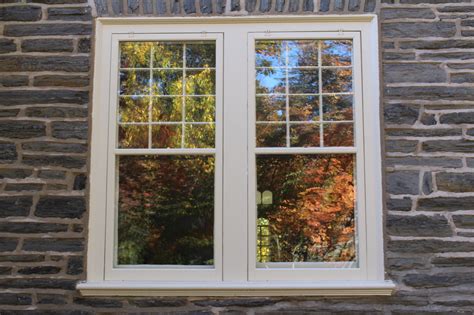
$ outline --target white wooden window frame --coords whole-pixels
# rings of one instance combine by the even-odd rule
[[[355,15],[351,16],[287,16],[187,18],[101,18],[96,20],[95,63],[92,116],[90,177],[89,230],[87,252],[87,280],[76,285],[83,295],[123,295],[128,296],[183,295],[192,296],[215,295],[390,295],[395,285],[384,277],[379,99],[378,36],[377,19],[375,15]],[[354,82],[356,129],[355,127],[356,148],[286,148],[284,153],[341,153],[346,151],[357,154],[357,174],[358,268],[342,268],[264,269],[256,268],[255,152],[263,152],[267,149],[255,148],[254,48],[252,43],[259,38],[297,39],[304,38],[352,39],[354,44]],[[195,149],[193,154],[216,154],[216,193],[214,245],[215,264],[213,268],[139,266],[115,267],[114,263],[116,219],[116,176],[115,156],[119,154],[133,154],[154,153],[165,154],[188,153],[189,149],[158,149],[124,150],[115,148],[118,76],[119,44],[121,40],[147,41],[168,40],[216,40],[216,149]]]

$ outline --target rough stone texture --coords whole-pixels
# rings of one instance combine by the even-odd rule
[[[474,3],[467,0],[176,0],[0,0],[0,20],[5,22],[0,29],[0,281],[0,314],[94,314],[98,313],[183,314],[343,314],[472,314],[473,303],[474,229],[474,70]],[[89,89],[92,83],[91,56],[93,14],[110,17],[139,16],[267,15],[276,14],[359,14],[376,13],[380,23],[381,76],[384,148],[385,248],[387,277],[395,281],[398,290],[392,297],[196,298],[147,298],[81,297],[74,289],[77,281],[85,279],[85,249],[87,230],[87,174],[89,114]]]

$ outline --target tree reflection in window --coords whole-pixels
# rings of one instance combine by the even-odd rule
[[[215,155],[193,155],[192,149],[215,148],[215,88],[216,46],[214,41],[172,42],[121,42],[120,55],[118,121],[118,149],[186,149],[183,154],[169,155],[121,155],[117,156],[118,174],[118,220],[117,265],[151,264],[156,265],[214,265],[214,193]]]
[[[279,151],[271,155],[257,154],[256,161],[257,191],[272,191],[274,201],[270,204],[257,203],[257,263],[349,262],[357,260],[355,220],[355,195],[354,178],[355,154],[283,154]],[[313,148],[326,147],[354,147],[353,117],[352,40],[257,40],[256,45],[256,146],[268,148],[303,147]]]

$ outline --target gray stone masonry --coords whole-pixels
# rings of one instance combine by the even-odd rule
[[[91,0],[0,0],[0,314],[91,314],[102,313],[183,314],[325,314],[333,313],[367,314],[473,314],[474,306],[474,1],[467,0]],[[87,222],[88,128],[89,124],[93,19],[98,16],[176,16],[318,14],[359,14],[377,13],[380,21],[381,74],[385,181],[384,197],[386,276],[398,285],[392,297],[352,297],[164,298],[144,298],[82,297],[75,289],[76,282],[85,279]]]

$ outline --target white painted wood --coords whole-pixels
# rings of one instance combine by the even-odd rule
[[[316,281],[256,282],[247,281],[245,282],[231,282],[200,283],[192,282],[183,283],[132,281],[81,282],[76,286],[83,296],[356,296],[379,295],[390,295],[395,287],[392,281],[380,281],[330,281],[320,282]]]
[[[384,281],[383,251],[379,87],[377,20],[375,15],[327,16],[269,16],[233,17],[98,18],[96,24],[95,63],[92,120],[88,258],[87,263],[87,282],[77,286],[84,295],[357,295],[390,294],[394,287],[391,282]],[[293,270],[277,267],[256,271],[255,252],[255,178],[254,173],[255,153],[274,154],[284,153],[308,154],[327,153],[355,153],[357,157],[357,181],[359,253],[359,267],[346,269],[331,266]],[[116,219],[116,175],[115,156],[149,154],[215,154],[218,161],[216,169],[216,227],[215,268],[159,266],[124,266],[118,269],[114,264],[114,246]],[[254,81],[250,80],[253,61],[252,47],[248,43],[248,36],[255,38],[259,33],[282,38],[321,38],[354,38],[354,68],[356,108],[356,146],[348,148],[254,148],[255,131],[252,124],[255,120],[254,105]],[[119,149],[115,147],[118,76],[118,40],[155,40],[169,40],[213,39],[218,40],[216,102],[217,106],[216,121],[216,149]]]

